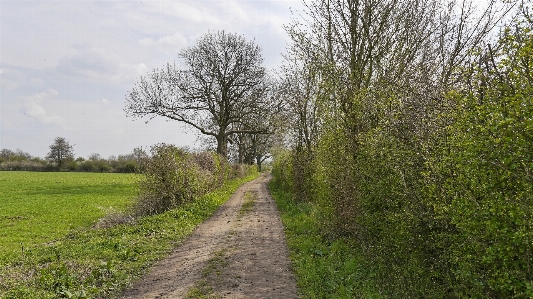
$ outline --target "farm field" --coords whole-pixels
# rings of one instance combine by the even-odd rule
[[[97,173],[68,173],[64,172],[52,173],[30,172],[0,172],[0,228],[0,262],[14,253],[37,244],[46,243],[66,235],[70,230],[91,225],[108,212],[124,209],[131,203],[136,194],[138,176],[133,174]]]
[[[17,245],[9,258],[4,255],[4,261],[0,260],[0,298],[5,299],[97,298],[118,298],[123,290],[144,275],[149,267],[166,256],[188,236],[199,225],[212,215],[237,189],[241,184],[259,177],[256,171],[247,177],[228,181],[221,187],[192,201],[164,213],[137,218],[133,224],[126,224],[103,228],[94,228],[90,226],[101,216],[88,217],[85,223],[71,229],[67,226],[64,232],[53,238],[38,242],[22,254]],[[113,192],[125,208],[131,200],[126,197],[121,199],[121,191],[111,191],[113,186],[102,187],[101,191],[92,191],[94,197],[101,193],[109,195]],[[129,188],[127,176],[120,182],[115,178],[115,185],[123,185],[124,193],[135,195],[136,176],[130,176],[131,182]],[[100,180],[103,186],[113,181],[113,175]],[[85,207],[94,206],[100,215],[98,205],[84,203]],[[111,206],[114,201],[110,200],[104,206]],[[49,213],[54,216],[60,213]],[[78,200],[75,195],[72,200]]]

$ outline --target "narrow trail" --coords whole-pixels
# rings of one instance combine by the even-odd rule
[[[269,193],[267,185],[271,174],[262,174],[260,178],[245,184],[238,189],[225,204],[220,207],[211,218],[198,227],[192,235],[168,257],[155,265],[147,275],[124,293],[122,299],[178,298],[298,298],[295,279],[291,271],[282,223],[275,203]]]

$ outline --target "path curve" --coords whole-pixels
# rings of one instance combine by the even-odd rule
[[[168,257],[156,264],[146,276],[123,294],[123,299],[174,298],[195,298],[194,294],[201,294],[208,298],[298,298],[295,279],[292,273],[282,223],[275,203],[269,193],[267,184],[271,178],[270,174],[262,174],[258,179],[244,184],[233,194],[229,200],[216,211],[214,215],[198,227],[191,236]]]

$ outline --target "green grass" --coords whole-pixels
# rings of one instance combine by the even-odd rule
[[[194,201],[162,214],[137,219],[137,223],[119,225],[106,229],[97,229],[86,227],[72,230],[65,236],[47,244],[39,244],[28,249],[23,255],[19,253],[7,263],[0,265],[0,299],[21,298],[31,299],[44,298],[116,298],[127,287],[144,274],[149,267],[169,253],[202,222],[214,213],[216,209],[230,197],[241,184],[257,177],[257,173],[244,179],[235,180],[227,183],[222,187]]]
[[[299,292],[302,298],[382,298],[374,291],[370,267],[364,261],[356,246],[342,239],[331,241],[321,233],[317,207],[310,203],[298,202],[294,200],[292,195],[278,190],[271,183],[270,190],[280,212],[286,235],[291,259],[297,280]]]
[[[121,210],[131,203],[136,194],[138,176],[130,174],[66,173],[16,172],[0,172],[0,225],[1,229],[0,234],[0,262],[10,257],[16,252],[21,252],[23,248],[27,248],[62,237],[73,229],[91,225],[110,210]]]

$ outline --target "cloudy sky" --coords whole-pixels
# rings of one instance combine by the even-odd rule
[[[130,153],[133,148],[163,142],[186,146],[195,146],[196,133],[179,124],[156,118],[147,123],[126,117],[123,110],[126,92],[131,88],[138,77],[169,62],[177,61],[177,54],[181,49],[194,45],[197,39],[208,31],[224,30],[241,34],[262,46],[266,68],[273,69],[281,64],[287,38],[282,26],[292,19],[291,10],[301,10],[300,0],[281,0],[161,1],[148,0],[132,1],[0,1],[0,148],[20,149],[35,156],[44,157],[55,137],[65,137],[74,147],[76,156],[86,157],[92,153],[98,153],[105,157]]]

